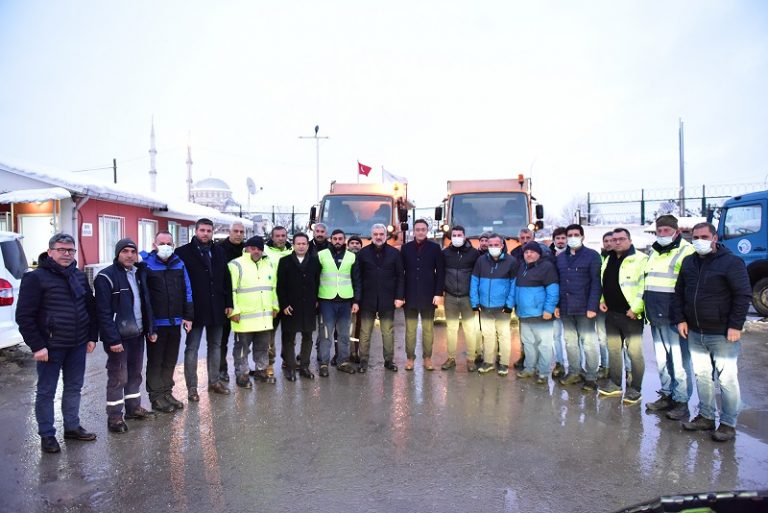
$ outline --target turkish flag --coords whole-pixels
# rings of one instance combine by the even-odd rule
[[[358,170],[360,175],[368,176],[372,169],[372,168],[363,164],[361,164],[358,160]]]

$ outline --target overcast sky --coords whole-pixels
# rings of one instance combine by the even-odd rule
[[[263,189],[252,204],[293,204],[306,211],[315,198],[315,142],[297,139],[313,134],[316,123],[328,140],[321,143],[321,191],[333,180],[355,181],[357,160],[373,167],[372,181],[380,180],[380,167],[410,179],[409,193],[419,206],[434,206],[444,196],[446,179],[511,177],[532,171],[535,195],[549,208],[556,211],[573,196],[589,192],[678,186],[678,118],[685,120],[687,180],[690,185],[765,181],[768,167],[768,3],[761,1],[562,1],[434,2],[286,1],[0,1],[0,161],[72,170],[108,166],[117,157],[121,180],[148,184],[150,121],[155,118],[160,189],[177,198],[185,196],[186,144],[191,133],[195,180],[212,175],[226,180],[242,201],[248,175]]]

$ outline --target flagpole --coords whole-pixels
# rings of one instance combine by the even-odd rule
[[[358,159],[357,164],[358,164],[357,173],[357,182],[359,185],[360,181],[359,179],[360,173],[360,163]]]
[[[381,173],[381,182],[383,185],[384,181],[384,168],[382,164],[381,168],[382,172]]]

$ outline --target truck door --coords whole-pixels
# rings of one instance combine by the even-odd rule
[[[733,253],[741,257],[748,267],[754,262],[768,258],[768,225],[766,221],[768,217],[768,199],[755,199],[741,204],[730,206],[726,209],[720,221],[722,225],[721,234],[721,240]]]

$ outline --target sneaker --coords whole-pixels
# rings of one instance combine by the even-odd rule
[[[598,394],[605,397],[616,397],[621,396],[622,392],[622,388],[614,383],[610,380],[606,380],[604,384],[598,386]]]
[[[477,364],[473,361],[475,360],[468,360],[466,366],[468,372],[476,372],[477,370]]]
[[[494,365],[490,364],[491,363],[484,362],[479,366],[478,371],[481,374],[486,374],[494,370]]]
[[[559,380],[559,384],[566,386],[580,383],[583,381],[582,376],[576,373],[569,372],[567,375]]]
[[[690,412],[689,414],[688,402],[680,402],[674,401],[672,406],[666,413],[666,417],[671,420],[675,420],[678,421],[689,418]]]
[[[646,404],[646,409],[653,412],[660,411],[666,411],[672,408],[674,403],[669,395],[667,395],[659,391],[659,397],[656,401],[652,402]]]
[[[524,379],[530,378],[534,377],[534,372],[529,370],[523,370],[516,373],[517,378]]]
[[[41,439],[41,450],[46,453],[59,453],[61,450],[60,446],[55,436],[42,436]]]
[[[609,369],[606,367],[600,366],[598,372],[598,379],[607,379],[609,376]]]
[[[455,358],[448,357],[446,360],[441,366],[442,371],[443,370],[448,370],[452,369],[456,367],[456,362]]]
[[[682,426],[684,430],[691,431],[709,431],[715,429],[715,421],[712,419],[708,419],[699,414],[695,418],[688,422],[682,422]]]
[[[499,364],[497,371],[498,376],[507,376],[509,371],[509,367],[508,366],[503,364]]]
[[[635,389],[630,387],[624,394],[623,403],[627,405],[632,405],[636,404],[640,402],[642,398],[641,393]]]
[[[561,377],[565,375],[565,370],[563,364],[557,362],[551,374],[553,379],[556,379]]]
[[[525,358],[523,354],[519,360],[515,362],[514,367],[516,370],[520,370],[524,369],[524,362]]]
[[[328,365],[324,364],[319,366],[319,373],[320,377],[327,377],[329,376],[329,372]]]
[[[597,388],[597,382],[593,380],[585,380],[583,384],[582,385],[581,390],[585,392],[594,392]]]
[[[721,422],[719,426],[715,432],[713,432],[711,438],[715,441],[720,442],[724,442],[732,440],[735,438],[736,434],[735,428],[724,424]]]

